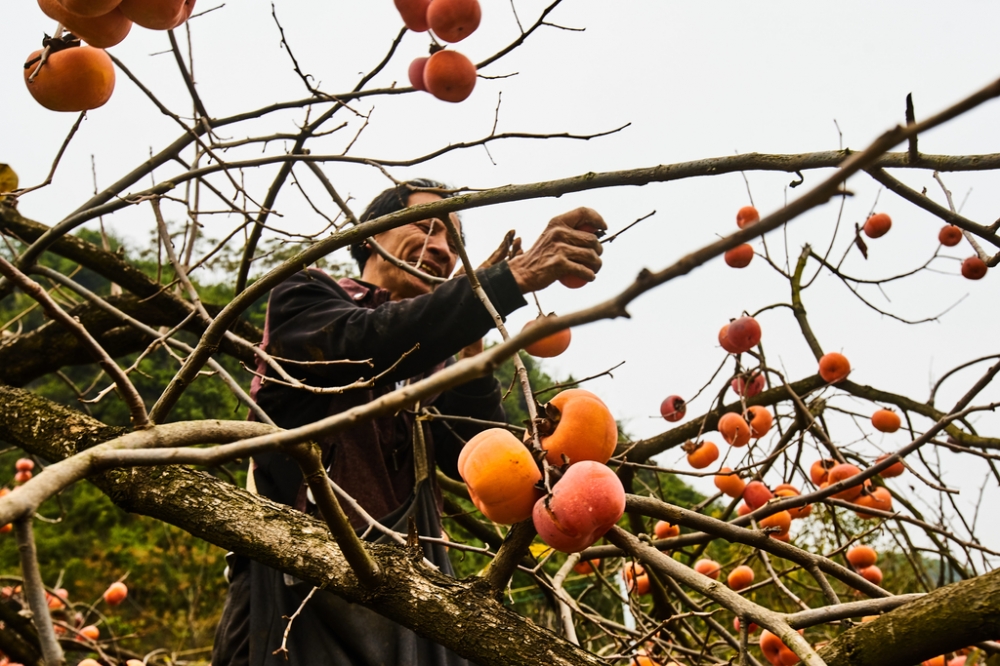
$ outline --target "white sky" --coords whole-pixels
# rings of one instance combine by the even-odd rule
[[[453,153],[415,168],[391,170],[398,179],[427,175],[460,186],[481,188],[750,152],[793,153],[837,149],[839,123],[845,147],[859,149],[903,118],[904,96],[913,92],[918,118],[926,117],[1000,76],[995,46],[1000,4],[988,2],[695,2],[567,0],[549,19],[585,32],[542,29],[521,48],[481,72],[502,79],[480,79],[470,100],[453,106],[421,93],[359,100],[351,105],[372,118],[349,154],[401,160],[490,133],[501,92],[498,131],[593,133],[632,123],[620,134],[590,141],[514,141]],[[613,378],[591,383],[635,437],[662,432],[657,405],[668,394],[692,395],[724,359],[715,334],[730,317],[789,299],[788,286],[759,258],[738,274],[719,259],[633,303],[632,318],[577,328],[570,351],[545,365],[554,374],[590,375],[626,360]],[[953,365],[997,351],[996,274],[974,284],[957,276],[958,261],[938,260],[939,273],[925,273],[864,295],[894,314],[922,320],[961,302],[938,322],[909,326],[871,312],[826,273],[803,296],[824,349],[843,351],[853,361],[853,380],[925,400],[931,384]],[[735,228],[735,210],[749,202],[742,176],[733,175],[586,193],[468,212],[464,217],[472,255],[483,257],[511,227],[531,243],[551,216],[581,204],[598,209],[614,230],[655,209],[657,214],[606,248],[604,268],[595,283],[575,292],[556,285],[539,294],[544,310],[564,313],[602,301],[624,289],[642,266],[657,270]],[[192,21],[196,76],[210,114],[219,117],[307,95],[281,49],[268,2],[241,0]],[[22,213],[51,225],[82,203],[91,191],[91,154],[104,187],[180,135],[177,129],[121,74],[115,94],[106,106],[91,113],[71,145],[51,187],[22,199]],[[390,0],[323,3],[278,1],[277,11],[300,63],[330,93],[346,91],[383,56],[401,23]],[[40,182],[74,117],[38,108],[25,91],[19,65],[54,26],[30,0],[19,0],[7,8],[8,30],[1,45],[0,160],[16,168],[24,185]],[[918,266],[934,252],[940,221],[884,191],[876,205],[895,219],[891,234],[870,244],[869,262],[853,254],[844,267],[861,278],[885,277]],[[172,109],[188,115],[191,107],[173,61],[165,35],[137,28],[114,52]],[[920,138],[922,152],[951,154],[1000,152],[1000,103],[994,102]],[[796,380],[815,371],[815,363],[787,309],[774,309],[759,317],[770,362]],[[997,174],[944,174],[966,216],[987,225],[1000,216]],[[478,62],[517,36],[510,2],[483,0],[484,16],[479,32],[455,47]],[[359,209],[387,183],[373,167],[330,165],[326,172]],[[787,234],[793,260],[804,242],[827,246],[840,205],[830,204],[792,223]],[[946,483],[961,490],[959,505],[971,506],[988,471],[984,464],[943,454]],[[786,190],[790,174],[747,173],[755,204],[766,215],[806,189]],[[289,185],[278,200],[275,227],[305,232],[320,229],[321,221]],[[407,63],[426,52],[427,36],[406,34],[400,51],[374,85],[406,84]],[[143,244],[153,223],[147,207],[122,211],[105,221],[113,230]],[[848,184],[858,195],[846,203],[841,226],[864,220],[880,188],[864,175]],[[222,136],[294,131],[304,115],[296,110],[221,131]],[[313,153],[341,153],[362,125],[351,113],[337,114],[349,127],[311,144]],[[926,172],[895,172],[896,176],[944,204],[940,188]],[[958,399],[983,365],[944,385],[938,405]],[[862,453],[896,449],[908,440],[902,433],[856,444]],[[261,198],[277,167],[246,173],[246,183]],[[522,24],[532,23],[545,2],[514,0]],[[980,518],[981,538],[1000,550],[1000,528]],[[834,429],[841,444],[858,440],[859,430],[849,422]],[[720,378],[688,412],[700,414],[722,383]],[[872,407],[841,396],[833,404],[867,414]],[[326,211],[333,212],[304,168],[303,179]],[[509,319],[515,331],[532,315],[527,307]],[[962,259],[972,253],[965,242],[944,254]],[[669,453],[662,464],[687,468],[679,454]],[[1000,499],[995,479],[985,495],[993,507]],[[981,400],[1000,400],[1000,387],[985,390]],[[217,237],[231,220],[218,220],[208,230]],[[997,418],[978,420],[995,437]],[[227,154],[227,159],[260,155],[253,149]],[[782,237],[774,235],[769,247],[781,256]],[[821,174],[807,171],[805,187],[818,183]],[[167,166],[155,174],[163,179],[178,170]],[[848,236],[842,234],[834,254],[839,257]]]

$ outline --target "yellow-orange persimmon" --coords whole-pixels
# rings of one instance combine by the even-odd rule
[[[889,433],[896,432],[901,426],[901,417],[895,412],[888,409],[879,409],[873,413],[871,420],[873,427],[882,432]]]
[[[463,447],[458,460],[458,471],[467,484],[472,501],[486,516],[495,522],[505,524],[517,523],[530,517],[535,503],[542,493],[534,487],[542,479],[542,474],[527,448],[507,430],[496,428],[480,432]]]
[[[719,450],[715,443],[708,441],[704,441],[696,443],[688,441],[682,448],[687,454],[687,461],[694,469],[702,469],[710,465],[718,459],[719,455]]]
[[[737,447],[745,446],[749,441],[751,437],[751,433],[750,428],[745,419],[735,412],[729,412],[720,417],[717,425],[717,429],[722,435],[726,442],[732,446]]]
[[[732,472],[731,468],[724,466],[714,478],[714,482],[717,488],[726,495],[734,499],[741,496],[746,485],[744,480],[737,474]]]
[[[444,41],[451,43],[459,42],[469,36],[478,28],[481,18],[481,8],[478,0],[433,0],[428,7],[426,16],[428,25],[435,35]]]
[[[549,358],[557,356],[563,353],[567,349],[570,344],[572,335],[570,329],[563,329],[530,344],[524,348],[527,353],[538,358]],[[533,320],[526,323],[522,331],[526,330],[540,320],[541,318]]]
[[[76,112],[98,108],[109,100],[114,89],[115,81],[114,66],[110,58],[104,50],[88,46],[77,46],[50,53],[33,81],[28,81],[35,68],[42,51],[36,51],[28,57],[24,71],[24,80],[32,97],[45,108],[56,111]]]
[[[659,539],[663,539],[675,537],[680,534],[680,527],[667,521],[659,520],[654,526],[654,534]]]
[[[735,591],[741,590],[751,585],[755,576],[753,571],[749,566],[743,565],[739,565],[730,572],[727,578],[727,583],[730,588]]]
[[[755,406],[747,409],[746,418],[753,438],[758,439],[766,435],[772,426],[773,422],[773,418],[770,412],[765,407]]]
[[[618,434],[617,424],[603,401],[591,392],[581,389],[568,389],[556,395],[546,406],[546,415],[554,425],[554,429],[550,435],[542,437],[541,446],[547,453],[546,458],[550,464],[559,466],[567,462],[574,463],[586,460],[606,463],[613,453],[617,444]]]

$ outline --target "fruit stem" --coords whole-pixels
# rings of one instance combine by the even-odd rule
[[[28,78],[28,84],[33,83],[52,50],[52,46],[51,43],[47,43],[44,47],[39,60],[38,64],[33,72]],[[56,40],[61,38],[64,28],[61,22],[57,24],[56,29],[52,39]]]

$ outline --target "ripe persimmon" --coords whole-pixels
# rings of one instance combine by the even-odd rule
[[[771,490],[762,482],[758,480],[754,480],[747,483],[743,493],[744,501],[751,510],[756,510],[771,500],[774,496]]]
[[[461,451],[458,461],[458,472],[466,483],[473,503],[490,519],[500,524],[513,524],[531,517],[535,503],[542,493],[534,487],[542,478],[542,474],[526,446],[508,431],[500,428],[484,430],[468,441]]]
[[[751,622],[748,626],[748,633],[753,633],[757,631],[760,627],[755,623]],[[739,632],[741,625],[739,617],[734,617],[733,625],[735,631]]]
[[[80,635],[92,641],[96,641],[100,636],[100,631],[98,627],[94,625],[87,625],[80,629],[79,632]]]
[[[827,480],[830,485],[849,479],[861,473],[861,469],[851,463],[842,463],[833,467],[829,472]],[[851,501],[858,497],[862,492],[862,481],[857,481],[856,483],[832,495],[833,498]]]
[[[878,238],[886,234],[891,229],[891,219],[886,213],[878,213],[869,217],[866,221],[863,228],[864,233],[870,238]]]
[[[19,458],[15,463],[15,471],[31,471],[34,469],[35,465],[34,461],[29,458]]]
[[[412,61],[408,69],[408,78],[411,84],[416,90],[427,91],[424,81],[424,70],[429,57],[418,57]]]
[[[873,584],[877,585],[881,585],[883,578],[883,574],[880,568],[876,565],[872,565],[864,568],[858,569],[857,573]]]
[[[614,452],[618,438],[617,424],[607,407],[599,397],[584,389],[568,389],[557,394],[546,406],[545,413],[554,426],[552,433],[541,438],[541,446],[547,453],[546,458],[551,465],[562,466],[565,462],[564,457],[571,463],[590,460],[605,464]]]
[[[740,208],[736,217],[736,221],[739,228],[742,229],[760,220],[759,214],[756,208],[752,206],[745,206]]]
[[[631,593],[641,595],[648,594],[650,587],[650,582],[648,576],[645,572],[644,567],[639,563],[629,562],[624,565],[622,572],[623,577],[626,583],[626,589]]]
[[[176,27],[185,21],[190,12],[184,16],[185,0],[122,0],[119,7],[123,14],[140,26],[153,30],[168,30]]]
[[[658,520],[654,527],[654,533],[657,539],[663,539],[675,537],[680,534],[680,529],[679,525],[675,525],[667,521]]]
[[[41,51],[36,51],[28,57],[24,71],[24,78],[29,91],[34,99],[45,108],[56,111],[72,111],[77,112],[97,108],[106,103],[114,90],[115,79],[114,66],[110,58],[104,50],[88,46],[78,46],[51,52],[33,81],[28,80],[36,68]]]
[[[116,7],[103,14],[96,16],[81,16],[70,12],[57,0],[38,0],[39,7],[47,16],[63,24],[64,28],[91,46],[99,48],[109,48],[118,44],[128,35],[132,26],[132,21],[128,18]]]
[[[724,349],[731,353],[738,354],[748,351],[759,344],[761,337],[761,327],[753,317],[745,316],[731,322],[720,331],[719,340]]]
[[[687,455],[687,461],[694,469],[702,469],[709,466],[718,459],[719,455],[718,447],[712,441],[704,441],[697,443],[688,441],[683,447]]]
[[[786,536],[789,532],[792,518],[788,511],[779,511],[758,521],[758,525],[763,529],[772,528],[778,530],[769,534],[776,537],[781,536]]]
[[[588,575],[595,572],[600,563],[600,559],[596,559],[592,560],[579,560],[573,567],[573,571],[578,574],[583,575]]]
[[[717,488],[726,495],[734,499],[740,497],[743,493],[746,484],[742,478],[728,467],[723,467],[720,471],[714,478],[714,482]]]
[[[961,267],[961,272],[962,276],[970,280],[977,280],[981,279],[986,275],[988,268],[985,262],[977,256],[971,256],[963,261]]]
[[[832,459],[821,459],[811,464],[810,471],[810,477],[813,483],[818,486],[828,480],[829,470],[836,466],[837,462]]]
[[[941,244],[948,247],[952,247],[960,243],[963,238],[962,229],[954,225],[945,225],[939,232],[938,239]]]
[[[532,356],[540,358],[549,358],[557,356],[563,353],[567,349],[570,344],[572,335],[571,330],[567,328],[559,331],[525,346],[524,350]],[[522,332],[539,321],[540,318],[527,322],[522,330]]]
[[[893,478],[899,476],[904,473],[906,469],[901,459],[897,461],[880,472],[880,476],[884,478]],[[891,454],[883,454],[876,459],[876,464],[886,459]]]
[[[719,578],[721,571],[721,565],[713,560],[704,558],[696,561],[693,566],[694,570],[699,573],[715,580]]]
[[[120,4],[121,0],[57,0],[67,11],[82,17],[94,17],[104,15],[116,8]]]
[[[737,512],[738,516],[744,516],[751,513],[752,509],[748,506],[745,501],[741,502],[737,508]]]
[[[756,396],[765,388],[766,384],[764,374],[755,370],[748,378],[742,374],[733,378],[730,385],[732,389],[738,396],[748,398]]]
[[[424,32],[428,30],[427,13],[431,0],[394,0],[395,5],[400,14],[403,21],[407,28],[414,32]]]
[[[773,418],[770,412],[766,408],[759,406],[747,408],[746,418],[753,438],[758,439],[765,436],[772,426],[773,422]]]
[[[441,50],[429,57],[424,69],[424,83],[428,92],[441,100],[456,103],[467,99],[475,87],[477,74],[475,65],[465,56],[455,51],[447,50]]]
[[[453,43],[459,42],[469,36],[478,28],[481,18],[481,8],[478,0],[432,0],[426,12],[427,23],[436,36],[446,42]]]
[[[888,512],[892,512],[892,496],[890,492],[887,488],[881,486],[877,486],[867,492],[864,492],[853,501],[857,505],[876,510]],[[862,519],[873,519],[877,517],[876,515],[867,513],[862,511],[855,511],[856,515]]]
[[[901,425],[901,419],[899,415],[893,411],[888,409],[879,409],[873,413],[871,420],[873,427],[882,432],[887,433],[892,433],[898,431]]]
[[[128,593],[128,587],[122,582],[118,581],[111,584],[103,594],[103,599],[109,606],[116,606],[123,602]]]
[[[679,395],[671,395],[664,399],[660,407],[660,412],[662,417],[669,422],[676,422],[683,418],[686,413],[686,403]]]
[[[728,575],[727,580],[727,584],[732,590],[737,591],[744,589],[752,584],[755,576],[754,572],[749,566],[743,565],[739,565],[732,570]]]
[[[730,412],[721,416],[718,421],[717,429],[722,435],[726,442],[732,446],[737,447],[745,446],[749,441],[751,437],[751,432],[750,427],[742,416],[734,412]]]
[[[735,268],[743,268],[749,265],[753,259],[754,253],[752,246],[748,244],[742,244],[725,252],[724,257],[725,263],[729,266]]]
[[[759,645],[766,659],[774,666],[793,666],[799,662],[800,658],[789,648],[785,645],[781,639],[771,632],[765,629],[761,635]],[[804,630],[799,630],[800,635]]]
[[[836,383],[846,378],[849,374],[851,370],[850,364],[848,360],[844,355],[837,352],[831,352],[824,355],[819,362],[819,375],[828,383]]]
[[[801,495],[799,490],[790,484],[781,484],[775,488],[773,492],[776,497],[792,497]],[[812,504],[807,504],[803,506],[787,509],[787,511],[793,520],[804,518],[811,514],[812,508]]]

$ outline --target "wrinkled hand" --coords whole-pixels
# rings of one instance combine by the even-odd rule
[[[602,264],[600,257],[604,249],[594,231],[603,231],[608,228],[602,217],[593,209],[581,207],[553,218],[534,245],[525,253],[510,260],[509,265],[515,280],[523,293],[543,289],[559,279],[575,277],[587,282],[593,281]]]

